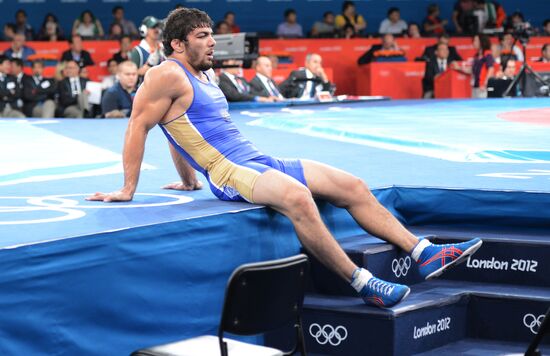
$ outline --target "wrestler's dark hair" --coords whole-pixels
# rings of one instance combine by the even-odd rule
[[[194,29],[201,27],[212,27],[213,23],[210,17],[204,12],[198,9],[182,7],[171,11],[166,20],[163,35],[163,42],[165,54],[170,56],[173,52],[173,48],[171,46],[171,41],[174,39],[178,39],[182,41],[187,41],[187,37]]]

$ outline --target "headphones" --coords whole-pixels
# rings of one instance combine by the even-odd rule
[[[146,24],[148,22],[154,19],[156,22],[157,20],[152,16],[148,16],[144,18],[139,28],[139,32],[141,36],[142,37],[146,37],[147,33],[147,32],[149,28]]]

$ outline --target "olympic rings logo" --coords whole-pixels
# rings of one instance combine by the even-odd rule
[[[406,256],[405,258],[393,259],[392,264],[392,270],[396,277],[398,278],[406,276],[411,266],[411,260],[410,256]]]
[[[338,326],[335,328],[331,325],[327,324],[321,327],[318,323],[314,323],[310,325],[309,330],[310,335],[321,345],[324,345],[328,343],[333,346],[337,346],[348,337],[348,333],[347,329],[343,326]]]
[[[56,222],[78,219],[86,215],[86,209],[117,209],[132,208],[155,207],[182,204],[195,200],[187,196],[180,195],[164,194],[135,193],[136,197],[158,197],[165,198],[165,201],[159,202],[133,202],[119,203],[87,202],[83,205],[84,198],[92,194],[86,193],[80,193],[78,194],[54,195],[38,197],[24,196],[0,196],[0,202],[11,201],[24,200],[26,205],[0,205],[0,225],[17,225]],[[47,217],[28,219],[5,220],[1,219],[3,212],[7,216],[36,212],[46,212]],[[69,199],[72,197],[82,197],[78,199]]]
[[[533,334],[537,333],[545,316],[546,315],[542,314],[537,317],[533,314],[528,313],[530,314],[526,314],[523,318],[523,322],[526,327],[530,329]]]

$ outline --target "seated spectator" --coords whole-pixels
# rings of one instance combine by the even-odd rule
[[[404,37],[411,38],[421,38],[421,36],[420,29],[417,23],[412,22],[410,23],[409,24],[406,33]]]
[[[302,27],[297,21],[297,15],[295,9],[286,9],[284,15],[285,21],[278,25],[277,29],[276,34],[279,38],[299,38],[303,37],[303,32]]]
[[[114,58],[112,58],[108,60],[107,65],[107,69],[109,73],[109,75],[104,77],[102,81],[102,89],[104,90],[108,89],[113,86],[116,82],[117,78],[117,73],[119,69],[118,64]]]
[[[507,57],[523,62],[524,58],[522,50],[514,44],[515,40],[513,34],[509,33],[505,33],[500,36],[501,52],[501,56],[504,62],[506,62]]]
[[[228,34],[232,34],[231,29],[228,23],[222,20],[222,21],[217,22],[214,27],[214,33],[218,35]]]
[[[543,23],[543,26],[541,34],[543,36],[550,36],[550,19],[546,19]]]
[[[48,13],[44,18],[44,20],[40,30],[37,36],[38,40],[43,41],[61,41],[65,40],[61,26],[59,24],[57,17],[51,13]]]
[[[23,76],[24,78],[23,68],[24,64],[22,59],[18,58],[13,58],[10,60],[11,64],[11,74],[16,80],[17,84],[21,89],[20,96],[15,103],[15,109],[23,113]]]
[[[65,65],[64,75],[65,77],[58,85],[59,106],[60,114],[64,117],[80,118],[88,116],[89,105],[88,100],[89,93],[86,89],[87,80],[80,77],[80,68],[79,63],[73,60],[69,60]]]
[[[444,72],[449,68],[459,69],[459,67],[457,63],[450,60],[449,57],[449,50],[447,44],[443,43],[438,43],[437,46],[434,59],[426,62],[425,72],[424,77],[422,81],[423,93],[424,98],[434,98],[434,80],[436,76]]]
[[[143,76],[150,68],[159,64],[166,58],[162,47],[161,30],[161,21],[152,16],[148,16],[143,19],[139,29],[140,34],[143,38],[138,45],[133,48],[129,56],[130,60],[135,63],[138,68],[138,75]]]
[[[489,0],[474,0],[474,14],[477,19],[478,29],[478,33],[482,33],[485,29],[502,29],[504,25],[506,18],[506,14],[503,7],[497,3],[493,1]]]
[[[388,10],[387,18],[382,21],[379,28],[379,34],[387,34],[400,35],[406,32],[407,28],[407,23],[400,18],[400,11],[397,7],[393,7]]]
[[[473,98],[487,98],[487,84],[489,79],[494,77],[495,71],[494,65],[495,61],[491,52],[491,43],[489,37],[482,35],[475,35],[473,39],[473,46],[476,52],[471,70],[473,78],[473,90],[472,94]]]
[[[443,34],[437,38],[439,39],[436,44],[432,46],[427,46],[424,51],[421,57],[416,60],[429,61],[435,58],[435,54],[438,44],[443,43],[448,46],[449,55],[448,55],[450,62],[461,61],[463,60],[459,54],[454,46],[450,46],[450,38],[448,34]]]
[[[94,65],[94,61],[93,61],[89,52],[83,49],[83,44],[81,35],[74,35],[68,40],[70,48],[62,53],[61,61],[74,61],[79,64],[80,67],[86,67],[84,66]]]
[[[6,23],[3,28],[3,35],[2,40],[5,41],[12,41],[16,33],[16,27],[14,23]]]
[[[73,35],[80,35],[82,39],[91,40],[95,40],[103,38],[105,34],[102,26],[100,21],[93,14],[90,10],[84,10],[81,14],[74,22],[72,32]]]
[[[427,9],[427,16],[423,22],[423,32],[425,36],[433,37],[440,36],[446,32],[445,27],[449,21],[440,19],[440,10],[438,4],[430,4]]]
[[[130,37],[131,36],[125,35],[121,37],[119,41],[120,49],[118,52],[113,55],[112,59],[114,59],[117,63],[118,64],[122,62],[130,59],[130,55],[132,48],[132,41]]]
[[[355,35],[361,35],[367,26],[367,22],[365,20],[362,15],[356,13],[355,5],[353,1],[344,1],[342,5],[342,13],[336,16],[335,23],[336,30],[341,32],[342,35],[346,25],[350,25],[353,27]]]
[[[32,41],[34,38],[34,31],[32,27],[27,21],[27,16],[26,12],[22,9],[20,9],[16,11],[15,17],[16,33],[19,33],[24,35],[27,40]]]
[[[289,98],[295,98],[307,100],[316,98],[321,91],[330,91],[332,95],[335,86],[329,81],[322,65],[322,58],[319,54],[311,53],[306,55],[305,63],[305,67],[297,70],[292,71],[288,78],[280,85],[280,90],[284,97]]]
[[[121,6],[116,6],[112,8],[113,22],[110,27],[114,24],[119,24],[122,30],[122,35],[126,35],[131,37],[133,39],[139,38],[139,34],[137,29],[133,21],[129,20],[124,17],[124,8]]]
[[[18,100],[22,97],[22,89],[18,83],[16,78],[11,74],[11,63],[9,58],[4,56],[0,56],[0,117],[7,118],[24,118],[25,116],[22,112],[16,109]]]
[[[40,59],[32,62],[32,75],[25,75],[23,79],[23,93],[24,105],[23,110],[26,116],[30,117],[51,118],[55,117],[56,104],[55,103],[55,96],[57,92],[57,86],[55,80],[52,78],[46,78],[43,76],[44,64]]]
[[[310,32],[310,36],[314,38],[332,38],[336,37],[335,20],[334,12],[328,11],[323,14],[323,21],[316,21],[312,27]]]
[[[102,116],[109,118],[119,118],[130,117],[131,114],[133,98],[137,89],[138,73],[137,74],[138,69],[134,62],[128,61],[118,64],[117,77],[118,81],[112,87],[105,91],[101,103],[101,108]]]
[[[382,43],[374,45],[358,59],[358,64],[361,65],[371,63],[379,58],[388,57],[404,56],[404,52],[398,47],[394,37],[392,34],[387,34],[382,37]]]
[[[478,25],[476,16],[474,14],[475,7],[474,0],[457,0],[454,6],[454,9],[452,15],[452,20],[455,27],[455,30],[458,35],[472,35],[478,33]]]
[[[264,97],[271,97],[275,101],[285,100],[278,87],[272,79],[272,64],[269,58],[265,56],[261,56],[256,59],[255,69],[256,73],[255,77],[251,80],[250,85],[250,93],[257,96]]]
[[[342,38],[347,39],[356,38],[357,36],[354,28],[352,25],[346,24],[343,29]]]
[[[224,67],[225,67],[218,77],[219,81],[219,87],[226,97],[227,101],[232,102],[250,101],[265,102],[273,102],[272,98],[255,95],[251,93],[249,83],[242,76],[242,61],[238,60],[227,60],[222,62]]]
[[[495,77],[501,79],[514,79],[516,75],[517,70],[519,69],[517,61],[511,59],[507,61],[505,66],[503,68],[499,73],[496,73]]]
[[[9,58],[19,58],[26,61],[28,57],[36,53],[35,50],[25,45],[25,35],[21,33],[16,33],[11,43],[11,46],[3,54]]]
[[[241,32],[240,27],[236,24],[235,20],[235,16],[234,12],[230,11],[229,11],[225,13],[224,17],[224,21],[229,25],[231,33],[237,33]]]
[[[543,45],[541,52],[541,58],[537,62],[550,63],[550,43],[547,43]]]
[[[121,25],[117,23],[114,23],[110,25],[110,26],[108,34],[106,38],[108,40],[117,40],[117,41],[121,39],[123,35],[123,31]]]
[[[516,11],[506,19],[506,28],[510,29],[519,30],[525,29],[529,24],[526,22],[522,13],[518,11]]]

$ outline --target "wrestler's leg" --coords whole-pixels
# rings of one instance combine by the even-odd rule
[[[305,178],[309,188],[314,196],[326,200],[339,207],[347,209],[360,226],[373,235],[383,239],[398,246],[409,253],[418,242],[418,238],[404,228],[398,220],[378,202],[364,181],[342,170],[317,162],[306,160],[302,160]]]

